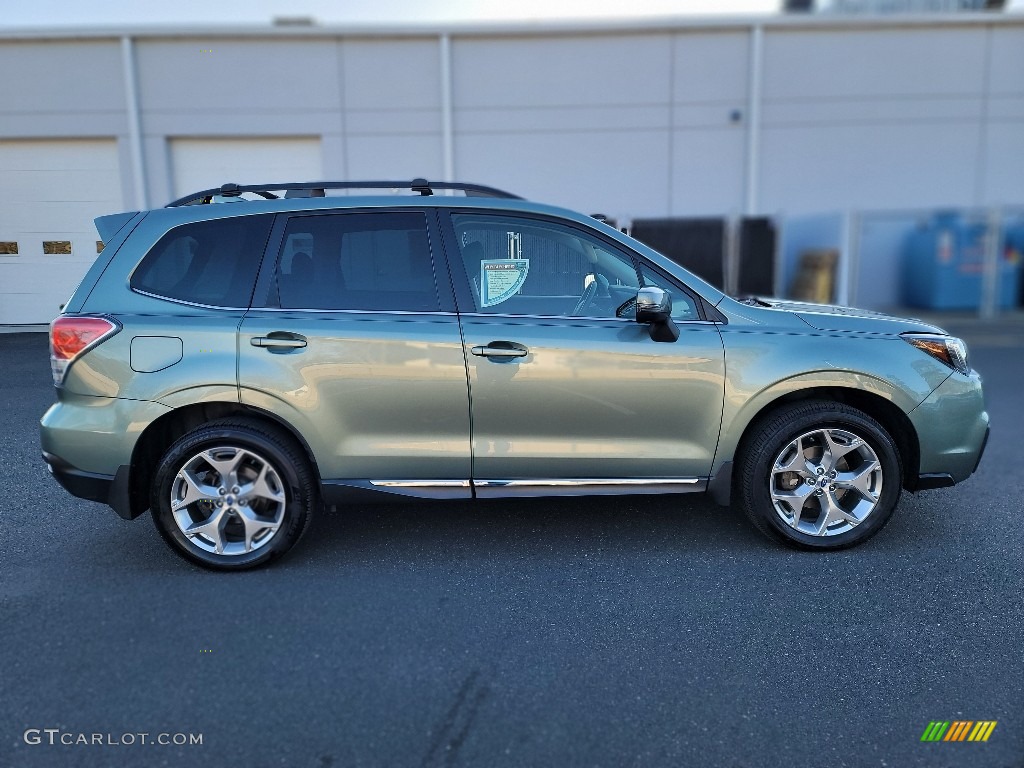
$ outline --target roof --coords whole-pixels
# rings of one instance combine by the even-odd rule
[[[435,191],[463,191],[467,197],[479,197],[505,199],[522,199],[517,195],[486,185],[461,182],[429,182],[421,177],[408,181],[378,180],[362,181],[324,181],[269,183],[245,185],[227,183],[217,188],[211,188],[191,193],[168,204],[167,208],[216,202],[216,197],[241,200],[240,195],[249,191],[267,200],[280,199],[276,192],[285,191],[285,199],[325,197],[325,190],[352,189],[372,190],[385,189],[410,191],[424,197],[433,195]]]

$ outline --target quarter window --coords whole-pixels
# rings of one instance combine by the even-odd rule
[[[176,227],[163,236],[147,254],[132,275],[130,284],[133,289],[163,297],[199,304],[222,307],[248,307],[272,222],[272,216],[242,216],[193,223]]]
[[[425,218],[422,213],[351,213],[293,217],[288,224],[278,265],[278,288],[281,308],[289,309],[431,311],[439,309]]]

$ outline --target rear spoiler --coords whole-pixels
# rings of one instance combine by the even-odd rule
[[[132,211],[102,216],[93,220],[102,243],[107,243],[130,221],[138,214],[138,211]]]

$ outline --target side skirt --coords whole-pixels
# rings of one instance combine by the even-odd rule
[[[645,478],[641,479],[576,479],[554,480],[473,480],[476,498],[541,497],[562,496],[671,494],[701,492],[707,489],[707,480],[702,478]]]
[[[708,482],[706,478],[693,477],[689,478],[569,479],[461,480],[329,480],[322,483],[323,499],[329,505],[360,503],[395,503],[399,497],[422,499],[517,498],[603,495],[640,495],[694,493],[707,490]]]

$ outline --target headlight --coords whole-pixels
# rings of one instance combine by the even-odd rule
[[[902,338],[914,346],[954,369],[966,375],[971,371],[968,359],[967,347],[963,340],[953,337],[935,334],[903,334]]]

